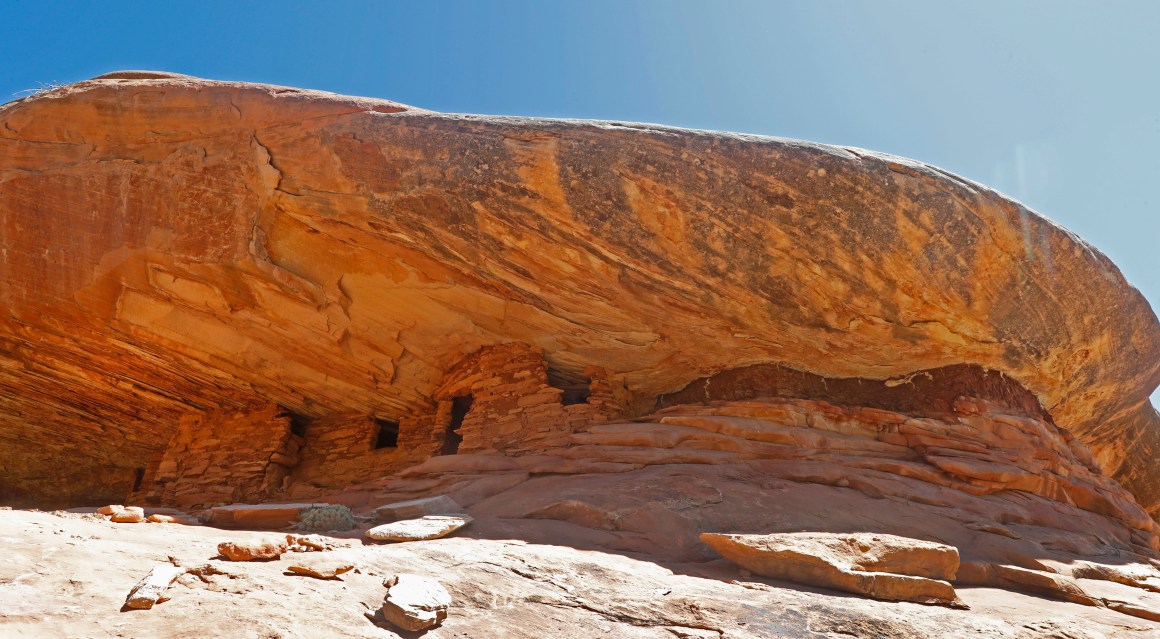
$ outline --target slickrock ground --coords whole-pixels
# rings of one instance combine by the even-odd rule
[[[586,547],[592,533],[567,523],[548,520],[493,520],[494,532],[486,533],[479,520],[457,537],[395,545],[360,546],[284,557],[281,561],[235,563],[213,559],[219,540],[248,540],[255,533],[166,524],[115,524],[86,515],[12,511],[0,513],[0,538],[5,548],[5,561],[0,563],[0,635],[7,637],[116,637],[194,639],[207,636],[302,638],[353,637],[382,639],[404,636],[374,624],[363,615],[382,605],[384,578],[400,571],[437,578],[454,597],[446,622],[424,635],[427,639],[585,637],[736,639],[782,637],[819,639],[888,638],[1150,639],[1160,632],[1160,624],[1101,608],[988,587],[956,586],[956,592],[970,610],[878,601],[745,574],[721,559],[704,562],[668,562],[631,552]],[[173,556],[185,565],[214,563],[225,575],[183,576],[165,592],[170,599],[146,611],[118,612],[131,588],[155,566]],[[354,563],[359,570],[328,581],[287,574],[290,563]],[[1099,584],[1102,595],[1153,602],[1160,596],[1110,582],[1080,580],[1086,589]],[[862,515],[920,517],[901,504],[876,504]],[[796,504],[828,497],[810,490],[796,497],[792,488],[780,493]],[[513,524],[534,533],[540,541],[527,542],[511,532]],[[849,502],[828,501],[823,515],[849,508]],[[686,482],[697,476],[683,467]],[[589,478],[577,476],[577,489]]]
[[[184,521],[228,501],[284,502],[216,509],[212,526],[112,522],[93,512],[0,511],[0,636],[253,637],[395,637],[375,618],[387,578],[400,572],[436,578],[453,596],[446,621],[428,637],[990,637],[1079,639],[1160,637],[1160,481],[1152,452],[1160,449],[1160,417],[1146,399],[1160,381],[1160,323],[1107,259],[1072,234],[992,191],[920,163],[875,153],[787,140],[626,124],[438,114],[385,101],[149,72],[122,72],[0,105],[0,401],[0,505],[146,505],[131,520],[180,504]],[[906,567],[907,574],[938,578],[938,600],[964,609],[870,600],[823,589],[809,571],[762,569],[803,583],[773,582],[728,563],[702,541],[704,533],[767,535],[802,532],[892,536],[899,548],[955,548],[957,568]],[[443,495],[467,511],[448,538],[379,545],[362,537],[386,504]],[[350,511],[360,523],[333,543],[276,544],[280,560],[232,562],[214,557],[260,538],[254,531],[305,518],[355,524]],[[182,575],[150,610],[118,612],[133,586],[168,558],[199,570]],[[857,581],[873,560],[842,555],[842,575]]]

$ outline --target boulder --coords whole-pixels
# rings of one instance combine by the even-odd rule
[[[450,497],[443,495],[432,497],[393,503],[381,506],[374,510],[374,522],[379,523],[389,523],[409,519],[414,519],[429,515],[449,515],[463,513],[463,508]]]
[[[243,542],[223,542],[218,545],[218,552],[231,561],[273,560],[278,558],[284,553],[288,551],[288,543],[283,539],[263,539]]]
[[[143,508],[130,506],[131,507],[113,507],[110,517],[111,521],[117,523],[139,523],[145,521],[145,517]]]
[[[419,541],[436,539],[449,535],[471,522],[472,518],[466,515],[432,515],[415,519],[399,521],[374,527],[364,532],[367,538],[377,541],[389,541],[396,542]]]
[[[174,516],[162,514],[153,514],[147,517],[147,521],[154,523],[179,524],[187,525],[191,523],[186,519]]]
[[[957,606],[961,605],[949,581],[954,579],[959,566],[958,549],[946,545],[883,534],[786,533],[766,535],[751,535],[704,533],[699,538],[728,560],[744,569],[763,576],[859,594],[877,599]]]
[[[401,629],[412,632],[424,630],[442,623],[447,618],[447,609],[451,602],[451,596],[439,582],[429,578],[410,574],[398,574],[384,581],[384,585],[389,588],[381,609],[385,619]]]

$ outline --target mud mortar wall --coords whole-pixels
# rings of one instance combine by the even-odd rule
[[[165,451],[146,468],[141,489],[128,500],[193,507],[232,502],[291,499],[319,488],[339,488],[378,479],[442,454],[529,454],[567,444],[569,435],[624,415],[631,398],[624,385],[613,380],[603,368],[586,368],[587,385],[578,396],[573,388],[574,404],[564,405],[564,390],[552,386],[543,352],[520,342],[486,347],[463,359],[445,375],[428,412],[395,420],[360,414],[342,413],[316,418],[291,414],[276,404],[256,404],[237,412],[215,411],[184,416]],[[470,408],[453,423],[455,399],[471,396]],[[379,437],[383,428],[396,429],[397,437]]]
[[[624,414],[629,395],[623,384],[615,382],[603,369],[590,367],[584,371],[589,379],[588,396],[583,403],[563,405],[564,391],[550,384],[547,364],[542,351],[522,343],[510,343],[482,348],[453,367],[434,395],[439,402],[436,423],[451,426],[454,398],[471,396],[472,404],[457,430],[463,441],[458,447],[458,453],[521,454],[537,452],[566,443],[568,435],[594,423],[604,422]]]
[[[398,438],[394,446],[377,447],[382,423],[370,416],[346,414],[326,417],[309,424],[305,430],[299,464],[292,470],[291,481],[321,487],[340,487],[384,476],[418,463],[436,454],[442,444],[442,433],[434,430],[434,415],[408,417],[398,420]]]
[[[235,412],[212,411],[207,413],[187,415],[181,419],[177,431],[162,454],[146,469],[142,484],[144,501],[190,507],[241,501],[259,501],[268,499],[281,488],[290,468],[297,464],[300,439],[291,433],[290,420],[276,404],[266,404]]]

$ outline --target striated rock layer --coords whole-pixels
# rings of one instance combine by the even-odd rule
[[[381,100],[144,72],[111,74],[0,106],[0,297],[7,312],[0,322],[0,495],[7,501],[117,499],[154,475],[157,461],[183,424],[281,405],[291,430],[303,420],[358,414],[398,429],[399,442],[423,441],[422,457],[444,450],[436,436],[458,409],[444,376],[481,347],[510,342],[528,343],[546,355],[548,368],[535,396],[560,401],[558,424],[572,424],[568,394],[586,380],[603,385],[601,419],[639,415],[696,380],[720,380],[732,370],[777,366],[830,378],[870,380],[885,388],[920,386],[918,371],[965,365],[1000,373],[1030,391],[1052,422],[1088,442],[1098,461],[1154,515],[1160,510],[1160,484],[1149,461],[1160,444],[1160,418],[1146,399],[1160,381],[1160,327],[1148,306],[1107,258],[1070,233],[987,188],[906,159],[805,142],[627,124],[438,114]],[[286,435],[275,458],[245,461],[263,467],[262,489],[274,491],[294,463],[298,441]],[[979,465],[938,461],[926,460],[946,472],[970,475]],[[478,395],[478,380],[457,380]]]

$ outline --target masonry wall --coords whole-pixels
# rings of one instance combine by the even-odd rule
[[[585,402],[566,406],[562,402],[564,391],[549,384],[548,368],[542,351],[522,343],[511,343],[482,348],[453,367],[434,394],[439,406],[434,421],[446,429],[451,423],[454,398],[471,395],[473,402],[458,431],[463,438],[457,453],[520,455],[539,452],[552,447],[567,445],[569,434],[590,424],[602,422],[623,415],[627,394],[622,385],[614,384],[604,369],[590,368],[584,372],[592,380],[588,387],[589,396]]]
[[[430,415],[400,418],[397,445],[393,447],[376,448],[381,424],[372,417],[358,414],[344,414],[314,420],[306,426],[299,463],[291,473],[291,481],[317,487],[342,487],[388,475],[424,461],[437,453],[442,445],[442,436],[433,429],[434,417]]]
[[[379,426],[372,417],[363,415],[337,415],[315,420],[306,425],[299,464],[293,469],[287,499],[311,494],[312,489],[341,487],[382,478],[438,455],[452,452],[446,448],[455,397],[471,395],[474,401],[457,432],[463,438],[454,454],[529,454],[567,443],[567,435],[588,425],[621,416],[628,392],[611,381],[603,368],[584,371],[591,379],[586,403],[564,406],[562,400],[563,390],[551,386],[543,352],[520,342],[482,348],[451,368],[434,394],[435,401],[430,413],[400,418],[397,448],[375,448]]]
[[[142,490],[130,496],[130,500],[194,508],[223,503],[297,499],[323,489],[340,488],[385,477],[440,454],[530,455],[570,443],[568,436],[590,425],[623,416],[630,398],[626,389],[600,368],[587,368],[588,387],[569,391],[588,395],[576,404],[564,405],[565,391],[552,385],[543,352],[526,344],[514,343],[481,348],[452,367],[434,393],[428,413],[400,417],[396,445],[379,447],[380,422],[370,415],[338,414],[315,419],[299,416],[292,418],[275,404],[259,404],[231,413],[216,412],[184,417],[164,453],[146,469]],[[452,421],[456,398],[472,397],[472,404],[458,425]]]
[[[136,494],[135,500],[194,508],[223,503],[267,500],[282,488],[291,468],[297,464],[301,440],[291,433],[290,422],[277,405],[265,404],[230,413],[214,412],[187,415],[181,419],[176,433],[161,456],[148,466],[142,482],[142,491]]]

